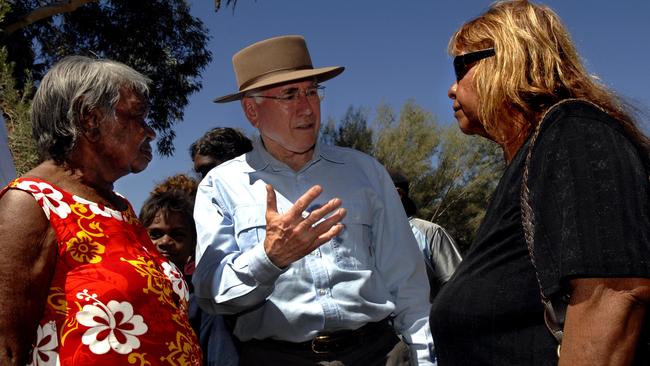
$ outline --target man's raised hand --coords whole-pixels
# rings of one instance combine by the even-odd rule
[[[302,258],[340,233],[344,227],[340,222],[346,214],[346,209],[340,208],[342,201],[338,198],[333,198],[322,206],[307,214],[303,214],[312,201],[322,193],[322,189],[318,184],[312,187],[304,193],[286,213],[278,214],[275,191],[271,185],[266,185],[267,195],[266,220],[266,237],[264,243],[264,248],[268,257],[276,266],[283,268]],[[327,219],[322,219],[330,213],[332,214]]]

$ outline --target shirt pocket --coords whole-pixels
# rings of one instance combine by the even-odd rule
[[[234,228],[236,241],[242,252],[247,250],[259,243],[263,243],[265,236],[265,229],[266,223],[265,218],[266,206],[258,204],[252,204],[248,205],[240,205],[235,208],[234,215]]]
[[[352,270],[372,268],[374,264],[372,242],[372,218],[369,211],[363,202],[351,202],[351,204],[345,206],[347,210],[347,215],[342,221],[345,227],[342,233],[330,241],[335,258],[335,262],[339,268]]]

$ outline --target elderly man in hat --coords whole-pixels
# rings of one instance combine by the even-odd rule
[[[409,346],[413,364],[428,365],[434,363],[431,338],[428,332],[429,288],[423,261],[397,194],[386,170],[373,158],[354,150],[323,145],[317,142],[320,125],[321,83],[340,74],[344,67],[313,68],[304,38],[298,36],[282,36],[258,42],[236,53],[232,59],[240,91],[214,100],[219,103],[240,100],[245,115],[261,136],[253,141],[252,151],[224,163],[210,171],[199,186],[194,213],[198,232],[197,267],[193,279],[197,298],[202,307],[211,312],[234,315],[233,333],[240,341],[240,365],[375,365],[398,364],[388,355],[399,340],[397,332]]]

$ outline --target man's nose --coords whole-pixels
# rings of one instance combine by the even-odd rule
[[[298,99],[296,100],[297,106],[297,107],[303,115],[311,115],[313,112],[313,107],[312,103],[320,103],[320,101],[316,98],[309,98],[306,93],[305,91],[301,91],[298,95]]]

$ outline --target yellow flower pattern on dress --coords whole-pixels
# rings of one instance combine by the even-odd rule
[[[184,333],[178,332],[176,335],[176,342],[166,342],[170,354],[165,357],[161,357],[161,361],[165,361],[169,364],[175,366],[183,366],[195,364],[197,361],[194,356],[195,354],[195,346],[188,337]]]
[[[161,366],[182,365],[201,366],[201,351],[196,336],[187,319],[187,286],[180,272],[159,254],[131,208],[121,211],[76,196],[38,178],[18,178],[0,192],[0,196],[10,189],[19,189],[32,195],[47,217],[56,236],[58,254],[46,302],[28,362],[36,366],[54,366],[58,365],[79,366],[86,365],[109,366],[118,365]]]
[[[152,293],[158,295],[158,298],[161,303],[165,303],[171,305],[175,308],[177,308],[177,304],[172,299],[173,290],[169,279],[163,272],[159,270],[155,263],[151,260],[147,260],[139,255],[137,260],[128,260],[124,258],[119,258],[123,261],[127,262],[132,265],[141,276],[147,278],[147,287],[142,289],[144,293]]]
[[[78,216],[77,223],[80,229],[85,232],[89,235],[95,237],[105,237],[104,232],[100,222],[92,219],[96,217],[96,213],[91,208],[95,206],[87,206],[80,202],[76,202],[72,204],[71,203],[70,207],[73,213]]]
[[[84,231],[81,231],[76,233],[76,238],[71,238],[66,244],[66,250],[71,256],[75,260],[82,263],[99,263],[102,259],[101,254],[105,253],[105,246],[97,242]]]
[[[51,287],[49,294],[47,298],[47,304],[59,314],[65,316],[67,315],[67,302],[65,298],[65,294],[62,288],[58,287]]]
[[[88,206],[83,204],[79,202],[76,202],[72,204],[71,203],[70,207],[73,213],[81,218],[85,218],[88,219],[94,217],[95,214],[90,210]]]
[[[131,364],[135,364],[139,362],[139,366],[143,366],[152,365],[150,362],[145,359],[146,353],[134,353],[136,352],[129,354],[128,358],[128,362]]]
[[[123,213],[123,217],[126,222],[133,225],[134,224],[138,224],[140,223],[137,217],[133,211],[128,211]]]

